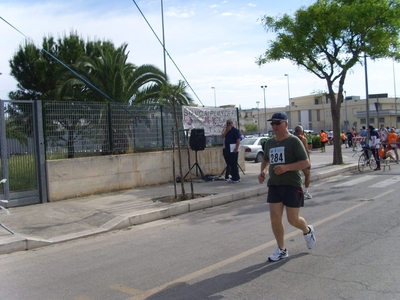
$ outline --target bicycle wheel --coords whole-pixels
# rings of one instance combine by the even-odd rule
[[[370,156],[369,165],[370,169],[373,170],[377,167],[375,156],[373,155],[371,150],[367,150],[369,151],[369,158]]]
[[[360,156],[358,162],[358,168],[359,172],[362,172],[366,164],[366,158],[364,154],[363,154],[361,155]]]

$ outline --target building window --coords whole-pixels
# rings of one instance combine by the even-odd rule
[[[308,112],[308,116],[310,123],[312,120],[312,110],[309,110]]]
[[[319,104],[319,101],[316,97],[314,100],[314,104],[317,105]]]
[[[298,122],[300,125],[301,121],[301,111],[300,110],[296,113],[298,113]]]
[[[384,117],[380,117],[378,120],[378,123],[382,124],[380,123],[385,124],[385,118]]]
[[[320,110],[318,110],[316,111],[317,115],[317,121],[321,121],[320,118]]]
[[[366,124],[366,118],[360,118],[360,124]]]

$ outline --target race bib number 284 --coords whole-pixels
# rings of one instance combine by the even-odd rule
[[[270,164],[280,164],[285,163],[285,156],[284,147],[278,147],[274,148],[271,148],[269,152]]]

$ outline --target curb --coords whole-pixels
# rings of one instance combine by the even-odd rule
[[[48,240],[35,237],[25,237],[17,234],[9,237],[3,238],[0,242],[0,255],[7,254],[19,251],[30,250],[59,243],[70,241],[116,230],[124,229],[134,225],[138,225],[166,218],[212,207],[239,200],[261,195],[267,193],[268,189],[266,185],[255,188],[253,187],[245,189],[238,193],[233,194],[230,192],[213,195],[197,199],[189,200],[184,202],[174,203],[168,208],[150,209],[134,214],[129,214],[118,216],[97,228],[64,235]]]
[[[56,237],[50,240],[43,239],[36,237],[22,236],[17,234],[0,240],[0,255],[7,254],[19,251],[30,250],[46,246],[92,236],[116,230],[124,229],[134,225],[138,225],[187,213],[225,204],[231,202],[245,199],[265,194],[268,192],[268,187],[264,184],[257,187],[253,187],[245,188],[239,192],[234,193],[230,192],[212,195],[200,198],[177,203],[172,203],[169,207],[150,209],[132,214],[127,214],[116,217],[97,228],[87,230]],[[357,170],[357,164],[350,164],[346,167],[340,166],[335,170],[331,170],[313,169],[318,171],[311,174],[311,180],[312,182],[341,174],[345,172]]]

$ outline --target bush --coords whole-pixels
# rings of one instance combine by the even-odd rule
[[[315,135],[314,137],[313,135],[312,143],[312,147],[315,148],[321,148],[321,144],[320,137],[319,135]]]

